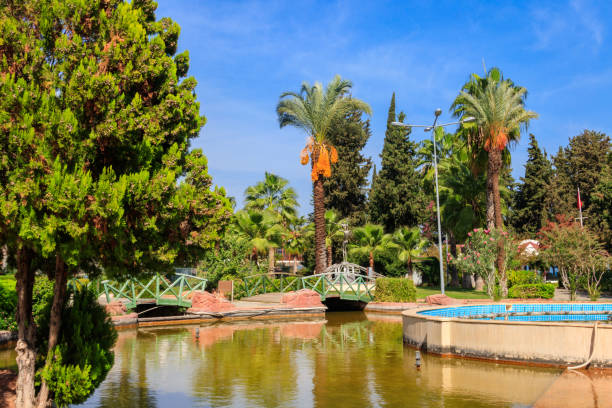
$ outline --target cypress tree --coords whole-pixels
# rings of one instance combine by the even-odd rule
[[[206,119],[200,115],[195,93],[196,79],[187,76],[189,57],[187,52],[176,54],[179,26],[169,19],[155,20],[156,3],[151,0],[85,2],[81,1],[42,2],[37,0],[6,1],[0,9],[0,26],[6,46],[0,46],[0,179],[0,245],[7,245],[11,260],[17,266],[18,322],[17,360],[19,368],[17,383],[17,407],[32,407],[35,400],[34,376],[36,356],[35,327],[32,315],[32,289],[35,271],[40,269],[55,280],[48,335],[48,350],[37,350],[50,356],[59,340],[67,278],[81,270],[93,278],[103,273],[109,278],[122,279],[130,275],[172,270],[173,263],[191,265],[218,241],[231,215],[230,205],[222,189],[213,188],[203,152],[189,149],[190,140],[197,136]],[[45,405],[54,392],[43,380],[38,398],[39,406]]]
[[[395,101],[395,93],[393,93],[388,113],[387,126],[383,149],[381,156],[382,165],[373,182],[369,200],[369,214],[372,222],[384,225],[386,232],[392,232],[401,226],[416,226],[419,221],[419,216],[424,208],[420,177],[416,169],[417,165],[416,153],[417,144],[409,139],[410,130],[390,125],[396,120]],[[405,115],[401,112],[398,117],[398,121],[403,121]]]
[[[612,252],[612,151],[608,155],[608,159],[606,164],[602,169],[598,183],[590,197],[591,205],[590,214],[597,214],[600,221],[598,224],[591,224],[605,246],[607,251]]]
[[[332,176],[324,180],[325,198],[325,209],[333,209],[343,218],[350,218],[353,224],[359,225],[365,223],[366,219],[367,188],[368,184],[367,177],[372,166],[371,159],[363,156],[361,152],[371,135],[369,120],[364,121],[360,112],[355,112],[335,121],[328,136],[331,143],[338,151],[338,162],[332,165]]]
[[[521,181],[514,196],[514,202],[512,208],[512,215],[511,220],[516,232],[533,234],[541,229],[548,218],[548,212],[546,207],[546,203],[552,172],[552,167],[550,162],[540,148],[534,135],[530,134],[530,139],[528,151],[528,159],[525,165],[525,176],[521,177]]]
[[[580,188],[581,200],[583,204],[582,210],[585,224],[597,229],[603,221],[601,213],[591,209],[591,197],[598,185],[607,164],[608,156],[612,150],[612,145],[609,137],[603,133],[589,130],[585,130],[580,134],[570,139],[567,147],[559,149],[558,154],[553,158],[554,176],[549,201],[555,214],[563,214],[574,218],[578,216],[577,197],[577,188]]]

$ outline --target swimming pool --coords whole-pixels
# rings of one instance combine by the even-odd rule
[[[434,307],[423,309],[415,309],[403,312],[403,334],[404,342],[429,352],[443,354],[507,361],[571,366],[589,361],[595,366],[612,367],[612,303],[519,303],[503,304],[495,303],[491,304]]]
[[[487,305],[474,305],[439,308],[431,310],[426,310],[417,312],[422,315],[450,318],[464,318],[480,320],[532,321],[549,322],[578,321],[608,321],[612,320],[612,304],[491,304]]]

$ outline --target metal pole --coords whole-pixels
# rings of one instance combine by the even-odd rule
[[[432,137],[434,149],[434,169],[435,177],[436,199],[437,217],[439,252],[440,278],[441,293],[445,295],[443,262],[442,245],[441,220],[440,216],[439,195],[438,179],[437,158],[437,152],[435,135],[436,129],[437,115],[432,128]]]
[[[581,227],[583,227],[583,223],[582,208],[582,204],[580,196],[580,192],[579,187],[577,188],[578,192],[578,201],[579,213],[580,223]]]

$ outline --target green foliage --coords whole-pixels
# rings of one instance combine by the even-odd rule
[[[259,267],[248,259],[252,252],[252,248],[249,243],[243,240],[237,240],[235,235],[228,232],[219,243],[218,248],[209,250],[204,256],[198,268],[198,275],[205,277],[207,280],[207,289],[213,289],[217,287],[219,280],[236,279],[240,279],[250,273],[262,273],[266,271],[264,266]]]
[[[550,208],[547,204],[547,195],[549,191],[552,175],[552,165],[540,148],[534,135],[530,134],[530,141],[528,151],[528,159],[525,165],[525,174],[522,178],[515,195],[512,207],[512,216],[511,221],[516,232],[521,233],[529,234],[533,236],[545,223],[553,215],[549,213]]]
[[[86,364],[83,368],[77,365],[69,365],[63,364],[62,355],[58,348],[57,347],[49,357],[53,362],[42,370],[41,375],[55,395],[54,401],[57,406],[64,407],[74,403],[84,402],[90,394],[92,389],[94,389],[90,375],[91,366]]]
[[[532,284],[521,284],[510,287],[508,293],[509,298],[535,298],[552,299],[554,296],[555,288],[555,284],[539,283],[534,283]]]
[[[577,188],[580,188],[583,207],[584,223],[594,231],[604,234],[599,238],[607,244],[610,250],[610,244],[602,239],[608,235],[603,231],[607,231],[609,213],[601,211],[605,208],[609,208],[609,201],[601,201],[605,196],[598,196],[605,191],[600,190],[600,180],[609,176],[609,171],[605,168],[610,165],[612,152],[612,144],[609,136],[603,133],[589,130],[585,130],[584,132],[570,139],[567,147],[561,148],[553,158],[554,170],[554,175],[550,190],[548,202],[554,215],[565,215],[571,218],[577,217]],[[604,189],[606,181],[604,179]]]
[[[602,169],[599,181],[591,195],[591,213],[599,216],[600,222],[595,224],[591,223],[592,227],[598,234],[601,242],[603,242],[607,251],[612,253],[612,205],[609,204],[612,203],[612,150],[608,155],[607,163]]]
[[[271,173],[265,172],[265,176],[264,180],[257,183],[256,185],[248,187],[245,192],[246,209],[252,209],[262,211],[268,209],[278,214],[282,220],[286,220],[296,214],[296,210],[299,205],[297,201],[297,195],[294,189],[288,186],[288,180]]]
[[[375,257],[377,257],[384,252],[387,247],[382,225],[371,224],[367,224],[362,227],[356,228],[353,232],[353,242],[349,246],[349,253],[353,256],[362,257],[367,255],[369,260],[369,266],[374,268],[374,263]]]
[[[328,137],[329,142],[338,150],[338,161],[332,165],[332,176],[324,180],[325,200],[325,208],[334,210],[338,213],[340,218],[349,218],[352,225],[361,225],[365,223],[367,217],[366,210],[366,194],[368,182],[367,178],[372,164],[371,159],[363,156],[361,151],[365,146],[371,135],[369,120],[363,120],[361,112],[355,112],[333,122]]]
[[[480,276],[485,280],[489,296],[493,297],[493,292],[496,280],[496,272],[494,264],[497,254],[497,243],[502,234],[496,230],[492,231],[485,229],[475,229],[468,234],[468,238],[462,253],[451,259],[452,264],[462,273],[473,274]]]
[[[403,278],[378,278],[376,281],[376,287],[374,295],[374,301],[379,302],[412,302],[416,301],[416,290],[413,282],[411,279]]]
[[[54,293],[54,283],[45,276],[44,275],[36,276],[33,288],[32,301],[32,313],[36,324],[40,327],[42,321],[48,319],[48,313],[49,315]],[[44,335],[48,335],[48,330],[44,331]],[[39,328],[37,333],[42,334],[40,328]]]
[[[396,120],[395,97],[395,92],[391,99],[383,149],[381,156],[382,167],[373,181],[369,197],[369,214],[372,222],[382,224],[387,232],[395,231],[399,226],[416,226],[422,218],[421,214],[425,206],[421,185],[421,177],[416,168],[418,164],[416,156],[417,144],[409,139],[410,130],[390,125]],[[404,120],[405,115],[401,112],[398,118],[400,122]]]
[[[542,283],[542,280],[535,271],[525,270],[507,270],[508,280],[508,288],[519,285],[532,284]]]
[[[62,324],[57,348],[47,358],[48,364],[40,371],[40,375],[49,383],[50,389],[54,394],[54,400],[59,406],[84,402],[87,398],[104,379],[112,366],[114,359],[113,348],[117,338],[116,330],[105,310],[97,301],[96,296],[93,290],[84,289],[72,293],[72,299],[64,304],[62,312]],[[41,318],[38,330],[37,346],[40,351],[47,352],[47,336],[49,324],[49,313]]]
[[[7,289],[5,285],[0,285],[0,330],[4,330],[15,331],[17,328],[15,317],[16,311],[16,307],[17,299],[15,291],[11,291]]]
[[[188,66],[187,54],[175,55],[179,27],[170,20],[155,21],[155,5],[151,0],[100,2],[42,2],[26,0],[0,9],[0,19],[5,39],[14,45],[4,50],[0,62],[1,72],[13,72],[0,78],[0,118],[11,125],[0,129],[0,220],[3,226],[0,241],[8,243],[9,253],[16,254],[18,241],[28,248],[35,263],[51,275],[57,254],[70,270],[80,269],[92,276],[98,274],[123,275],[167,269],[175,263],[189,264],[220,237],[230,215],[230,205],[223,190],[214,187],[207,171],[207,160],[199,149],[190,150],[190,140],[197,136],[206,119],[200,115],[195,93],[196,80],[184,77]]]
[[[600,291],[600,284],[611,263],[611,257],[603,248],[602,243],[598,241],[597,237],[588,227],[582,227],[572,220],[568,220],[559,216],[557,222],[549,222],[540,232],[540,241],[543,247],[540,253],[540,259],[550,265],[555,265],[559,270],[561,281],[564,287],[570,291],[571,299],[575,299],[576,292],[579,287],[585,286],[592,297],[597,297]]]

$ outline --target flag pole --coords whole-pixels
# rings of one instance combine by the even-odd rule
[[[582,208],[582,204],[580,196],[580,192],[579,187],[577,188],[578,194],[578,201],[579,215],[581,227],[583,227],[583,223]]]

